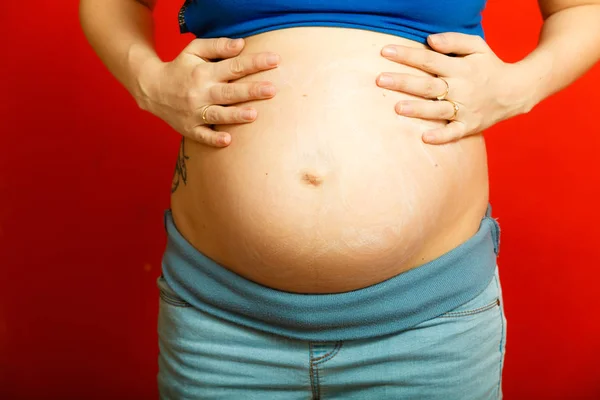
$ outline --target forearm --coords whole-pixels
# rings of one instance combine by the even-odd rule
[[[521,105],[523,113],[527,113],[541,101],[566,87],[592,67],[600,58],[600,5],[580,5],[559,11],[546,18],[541,30],[537,47],[527,57],[515,64],[515,68],[513,72],[514,86],[514,92],[518,98],[513,101]]]
[[[141,1],[131,0],[81,0],[79,10],[81,26],[87,39],[94,50],[108,69],[116,78],[133,96],[138,101],[141,94],[137,79],[144,64],[151,62],[161,62],[155,50],[153,31],[154,20],[153,22],[152,10],[156,0]]]

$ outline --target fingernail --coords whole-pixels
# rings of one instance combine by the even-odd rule
[[[235,48],[242,43],[242,39],[233,39],[229,41],[228,46],[230,49],[234,49]]]
[[[255,118],[256,116],[256,110],[252,109],[248,109],[250,110],[244,110],[242,114],[244,119],[246,119],[250,120]]]
[[[279,63],[280,59],[279,55],[275,54],[271,54],[267,56],[267,63],[270,65],[276,65]]]
[[[446,37],[442,34],[435,34],[428,37],[430,37],[430,41],[434,44],[444,44],[448,41],[446,41]]]
[[[382,54],[385,56],[393,56],[397,55],[397,50],[393,47],[384,47],[382,51]]]
[[[412,112],[412,107],[410,103],[401,102],[398,104],[399,112],[399,113],[403,113],[407,114]]]
[[[426,142],[435,142],[436,138],[437,137],[433,134],[425,134],[424,137],[423,137]]]
[[[260,94],[264,96],[269,96],[275,94],[275,89],[273,86],[267,85],[269,86],[264,86],[260,88]]]
[[[390,75],[382,74],[379,78],[379,84],[383,86],[390,86],[393,84],[393,80],[391,76]]]

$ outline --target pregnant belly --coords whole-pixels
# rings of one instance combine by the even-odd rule
[[[279,89],[273,99],[248,102],[259,111],[257,120],[251,124],[219,126],[218,130],[231,132],[233,142],[226,148],[216,149],[186,139],[185,145],[187,184],[181,184],[171,197],[174,221],[184,237],[201,252],[235,272],[253,281],[285,291],[310,293],[341,292],[368,286],[432,260],[464,242],[476,232],[488,202],[487,163],[484,136],[477,135],[444,145],[429,145],[422,142],[421,135],[425,130],[444,125],[445,121],[428,121],[397,116],[393,106],[398,100],[417,97],[380,88],[374,82],[380,72],[401,72],[423,76],[425,72],[389,61],[380,56],[380,48],[389,43],[425,47],[413,41],[375,32],[339,28],[303,27],[265,33],[246,39],[245,52],[274,51],[282,56],[279,68],[243,78],[239,81],[270,80]]]

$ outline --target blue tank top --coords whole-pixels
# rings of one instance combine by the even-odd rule
[[[190,32],[199,38],[214,38],[219,37],[242,38],[264,32],[297,26],[332,26],[371,30],[403,37],[423,43],[430,34],[450,31],[478,35],[485,39],[481,23],[481,14],[488,0],[432,0],[428,1],[410,0],[186,0],[179,13],[179,25],[182,33]]]

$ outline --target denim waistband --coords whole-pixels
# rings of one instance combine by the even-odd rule
[[[500,241],[500,226],[492,216],[489,203],[486,214],[482,219],[477,233],[465,242],[434,260],[376,284],[349,292],[325,294],[305,294],[282,291],[253,282],[227,269],[196,250],[177,230],[170,210],[165,211],[165,226],[168,238],[162,264],[163,276],[174,292],[191,305],[208,313],[245,326],[295,339],[322,341],[347,340],[369,338],[398,332],[445,313],[463,304],[482,292],[494,276]]]

